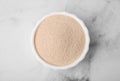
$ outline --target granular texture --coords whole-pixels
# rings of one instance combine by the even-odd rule
[[[40,57],[41,58],[46,62],[52,65],[59,66],[64,66],[68,65],[72,63],[80,57],[83,50],[85,46],[85,35],[84,31],[81,26],[80,23],[73,18],[69,16],[62,15],[57,14],[59,15],[53,15],[46,18],[40,23],[35,33],[34,40],[35,47],[37,52]]]

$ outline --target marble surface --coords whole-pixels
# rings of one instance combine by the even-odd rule
[[[0,81],[119,81],[120,79],[119,74],[120,76],[120,69],[119,71],[120,65],[120,14],[120,0],[51,0],[0,0]],[[38,20],[45,15],[52,12],[56,12],[58,11],[64,11],[75,14],[77,16],[83,20],[88,28],[90,35],[91,41],[90,45],[90,49],[85,59],[80,63],[76,66],[70,69],[66,70],[53,70],[44,66],[41,64],[39,62],[34,55],[34,54],[31,47],[31,35],[35,25]]]

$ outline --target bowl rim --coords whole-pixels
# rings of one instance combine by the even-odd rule
[[[70,13],[66,12],[53,12],[49,14],[44,16],[39,20],[38,21],[35,26],[32,32],[32,48],[33,52],[36,57],[40,62],[42,64],[47,67],[54,69],[61,70],[67,69],[75,66],[84,59],[89,49],[90,39],[88,30],[86,26],[83,21],[76,16]],[[53,15],[63,15],[71,17],[74,19],[80,24],[84,31],[85,35],[86,43],[85,42],[85,47],[80,57],[72,63],[68,65],[64,66],[56,66],[48,63],[40,57],[40,56],[37,52],[35,48],[34,41],[34,37],[39,24],[46,18],[50,16],[52,16]]]

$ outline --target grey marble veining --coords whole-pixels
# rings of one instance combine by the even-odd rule
[[[119,76],[120,72],[119,70],[120,66],[120,45],[120,14],[120,1],[118,0],[76,0],[76,2],[73,1],[75,0],[70,0],[68,6],[66,7],[66,11],[70,12],[77,15],[79,18],[83,19],[87,26],[88,27],[91,39],[90,49],[91,50],[87,53],[90,54],[90,58],[91,62],[90,61],[90,66],[87,67],[90,67],[90,75],[89,77],[91,81],[114,81],[112,80],[118,81],[120,80]],[[83,67],[82,65],[81,67]]]
[[[0,81],[119,81],[120,79],[119,74],[120,76],[120,70],[119,72],[120,64],[120,11],[120,0],[52,0],[54,1],[46,0],[0,0]],[[31,49],[31,34],[37,21],[42,17],[47,14],[52,12],[56,12],[58,11],[66,11],[74,14],[83,20],[88,28],[90,35],[91,41],[90,45],[90,49],[85,59],[80,63],[76,66],[67,70],[60,70],[62,71],[54,70],[50,69],[44,66],[37,61]]]

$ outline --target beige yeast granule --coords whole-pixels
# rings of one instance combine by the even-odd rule
[[[63,66],[68,65],[72,63],[77,59],[79,58],[85,46],[85,35],[84,31],[81,26],[76,20],[71,17],[63,15],[53,15],[44,19],[39,25],[35,33],[34,42],[36,50],[39,56],[45,61],[50,64],[57,66]]]

